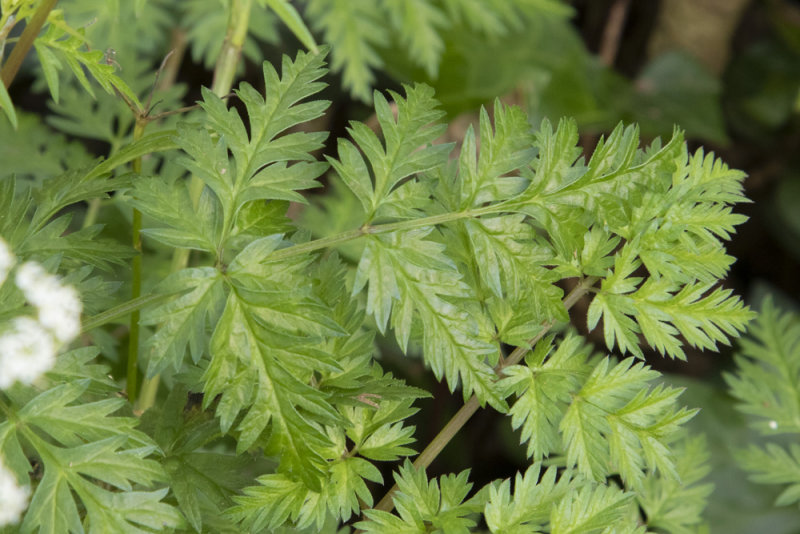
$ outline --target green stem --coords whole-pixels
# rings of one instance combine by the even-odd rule
[[[82,224],[82,228],[86,228],[93,225],[96,221],[101,206],[102,198],[93,198],[88,201],[88,207]]]
[[[427,468],[455,435],[467,422],[481,405],[474,394],[457,412],[415,460],[413,465],[417,469]],[[504,367],[519,363],[532,346],[542,339],[555,323],[555,320],[551,320],[543,325],[542,331],[529,341],[528,346],[518,347],[504,361],[495,368],[495,372],[499,375]],[[584,279],[568,294],[563,303],[568,311],[588,290],[599,279],[595,277],[589,277]],[[373,509],[391,512],[394,507],[393,497],[398,489],[396,483]]]
[[[6,62],[0,70],[0,77],[6,88],[10,86],[28,52],[58,0],[43,0],[12,50]]]
[[[275,261],[293,257],[326,248],[334,247],[373,232],[369,230],[377,227],[366,227],[346,231],[341,233],[300,244],[277,250],[272,253],[269,258],[271,261]]]
[[[133,404],[137,399],[138,374],[138,363],[140,328],[139,329],[140,313],[139,309],[134,309],[131,314],[130,319],[126,388],[129,401]],[[142,271],[142,243],[141,239],[142,221],[142,216],[140,211],[134,207],[132,219],[132,246],[137,252],[132,261],[131,295],[131,299],[135,300],[141,297]],[[134,128],[133,141],[137,141],[142,137],[147,121],[137,118]],[[141,156],[132,160],[132,171],[137,174],[141,173],[142,163]]]
[[[288,258],[322,249],[333,247],[369,234],[382,234],[399,231],[405,231],[430,226],[434,226],[467,218],[475,218],[480,216],[503,212],[505,208],[500,203],[482,208],[458,212],[453,212],[415,219],[390,223],[374,225],[365,225],[360,228],[346,231],[334,235],[321,238],[275,251],[270,256],[270,260],[279,260]]]
[[[221,97],[229,93],[231,89],[241,54],[242,49],[248,30],[252,0],[232,0],[227,32],[224,43],[215,67],[212,90],[217,96]]]

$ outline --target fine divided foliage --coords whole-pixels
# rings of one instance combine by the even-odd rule
[[[784,488],[775,503],[780,506],[793,504],[800,501],[800,445],[796,442],[800,431],[800,315],[779,311],[770,299],[766,299],[758,318],[751,328],[749,337],[740,341],[741,353],[736,357],[737,373],[725,375],[730,391],[739,402],[738,409],[750,417],[750,424],[764,439],[762,444],[753,444],[737,453],[737,461],[756,483],[779,485]],[[788,435],[790,440],[779,438]]]
[[[712,351],[742,332],[753,313],[721,283],[732,262],[724,246],[744,217],[735,213],[744,176],[702,150],[690,154],[680,131],[642,148],[637,127],[619,125],[584,158],[575,121],[530,123],[525,111],[497,100],[481,112],[459,148],[439,140],[447,126],[432,89],[419,83],[395,92],[368,92],[384,34],[369,22],[390,20],[415,62],[433,76],[444,52],[440,32],[459,23],[498,36],[524,17],[525,5],[562,6],[555,1],[364,1],[308,0],[306,14],[333,44],[333,66],[356,95],[374,102],[375,126],[351,121],[343,139],[331,140],[314,126],[330,104],[318,96],[325,86],[327,46],[262,67],[264,92],[244,82],[231,95],[203,88],[199,108],[185,119],[140,136],[102,161],[50,162],[50,174],[0,176],[0,235],[19,263],[35,260],[80,291],[86,313],[80,347],[59,356],[57,366],[33,385],[16,384],[0,393],[0,457],[20,484],[31,487],[30,506],[18,528],[23,532],[335,532],[341,525],[375,533],[458,533],[482,529],[495,533],[692,532],[702,528],[707,453],[703,439],[687,436],[683,425],[695,414],[644,360],[646,352],[685,360],[687,346]],[[431,395],[384,370],[388,353],[416,358],[471,408],[496,409],[519,434],[532,465],[514,477],[473,489],[469,471],[429,479],[425,469],[440,448],[419,457],[411,418],[417,400]],[[729,379],[734,392],[765,433],[797,432],[798,321],[767,308],[738,361],[743,372]],[[138,108],[139,100],[97,50],[85,50],[82,32],[66,32],[55,15],[36,45],[52,95],[63,93],[58,70],[65,63],[83,86],[88,70],[108,92],[117,92]],[[800,500],[800,451],[774,444],[742,455],[763,481],[792,484],[780,502]],[[141,309],[142,347],[132,344],[128,372],[147,379],[134,411],[107,367],[121,378],[125,359],[115,321]],[[136,253],[123,238],[105,237],[94,213],[78,222],[82,202],[114,214],[99,220],[122,226],[120,212],[144,218],[144,247]],[[15,284],[11,266],[0,288],[0,336],[11,318],[34,313]],[[145,263],[145,295],[129,301],[117,291],[133,254]],[[605,347],[593,347],[569,326],[569,309],[581,298],[588,306],[587,330],[601,329]],[[382,463],[404,461],[394,474],[397,489],[381,501]],[[303,38],[290,2],[264,1]],[[336,192],[317,201],[308,193],[324,184]],[[193,53],[212,58],[218,53],[200,40]],[[292,204],[307,204],[302,224],[295,224]]]
[[[355,97],[367,101],[372,99],[371,87],[375,79],[374,71],[385,66],[385,49],[394,47],[403,50],[411,62],[433,79],[437,77],[449,34],[456,34],[460,31],[473,33],[483,39],[497,39],[525,27],[526,22],[544,14],[554,14],[560,17],[568,15],[571,10],[558,0],[305,0],[307,16],[312,27],[322,33],[326,42],[333,46],[332,69],[337,72],[341,71],[344,85]]]
[[[150,437],[136,429],[137,418],[110,415],[126,406],[125,399],[107,396],[117,385],[104,374],[108,371],[88,363],[97,356],[98,350],[89,348],[62,355],[43,391],[37,392],[27,388],[16,387],[6,391],[2,403],[4,419],[0,424],[0,451],[8,468],[22,481],[34,472],[37,483],[21,528],[22,532],[83,532],[82,521],[90,523],[92,532],[147,532],[151,529],[180,526],[184,520],[176,508],[162,501],[169,491],[162,486],[166,475],[160,463],[150,456],[159,448]],[[158,485],[161,489],[143,490]]]

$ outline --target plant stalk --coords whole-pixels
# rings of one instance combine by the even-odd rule
[[[252,0],[233,0],[231,6],[226,37],[219,57],[215,66],[214,76],[212,84],[212,91],[220,98],[229,93],[231,89],[245,39],[247,35],[252,4]]]
[[[448,422],[439,433],[426,447],[413,463],[416,469],[426,469],[455,435],[466,423],[478,409],[481,405],[474,394]],[[598,277],[587,277],[572,290],[562,302],[568,311],[597,281]],[[495,372],[499,375],[504,367],[519,363],[529,350],[528,346],[516,347],[505,361],[495,366]],[[396,483],[373,509],[391,512],[394,508],[393,496],[398,489]],[[533,346],[544,337],[549,330],[554,326],[556,320],[551,320],[543,325],[542,331],[529,341],[529,346]]]
[[[130,315],[129,339],[126,384],[126,389],[129,401],[133,404],[136,400],[138,392],[138,363],[140,328],[139,329],[140,311],[137,307]],[[141,238],[142,220],[142,213],[134,207],[132,218],[132,246],[137,251],[132,260],[131,299],[135,300],[141,297],[142,271],[142,242]],[[137,141],[142,137],[147,123],[145,119],[137,117],[133,133],[133,142]],[[132,161],[132,171],[137,174],[141,173],[142,165],[142,159],[140,155]]]
[[[369,234],[383,234],[398,231],[405,231],[430,226],[434,226],[467,218],[472,218],[506,211],[501,203],[477,209],[440,214],[416,219],[376,225],[365,225],[360,228],[346,231],[275,251],[270,256],[270,260],[280,260],[339,245]]]
[[[54,8],[58,0],[43,0],[41,4],[36,11],[9,55],[8,59],[0,71],[0,78],[7,89],[9,88],[19,70],[22,63],[47,19],[50,13]]]

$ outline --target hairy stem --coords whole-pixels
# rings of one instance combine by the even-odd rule
[[[139,327],[140,313],[139,309],[134,309],[130,316],[128,355],[126,374],[126,389],[129,401],[133,403],[137,400],[139,339]],[[142,272],[142,242],[141,238],[142,220],[142,213],[134,207],[132,218],[132,246],[137,251],[132,260],[131,299],[135,300],[141,296]],[[134,142],[138,141],[143,135],[147,122],[138,118],[134,127],[133,138]],[[132,161],[132,171],[137,174],[141,173],[142,165],[142,159],[140,155]]]
[[[360,228],[346,231],[334,235],[321,238],[275,251],[270,256],[270,260],[277,260],[289,258],[322,249],[333,247],[369,234],[381,234],[399,231],[405,231],[428,226],[433,226],[467,218],[472,218],[506,211],[501,203],[482,208],[457,212],[453,212],[397,222],[374,225],[365,225]]]
[[[12,50],[6,62],[0,70],[0,77],[6,88],[10,86],[18,71],[24,59],[34,42],[46,20],[58,1],[59,0],[43,0]]]
[[[481,405],[474,394],[448,422],[439,433],[426,447],[413,463],[416,469],[427,468],[455,435],[466,423],[478,409]],[[595,277],[589,277],[582,280],[565,298],[563,302],[566,309],[570,309],[579,299],[587,293],[589,288],[599,279]],[[495,372],[499,375],[504,367],[519,363],[530,349],[526,347],[517,347],[506,359],[495,368]],[[394,485],[373,509],[391,512],[394,507],[393,497],[398,488]],[[542,331],[529,341],[529,346],[533,346],[544,337],[549,330],[556,323],[553,319],[544,324]]]

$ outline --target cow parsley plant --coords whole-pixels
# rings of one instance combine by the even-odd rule
[[[690,151],[679,128],[669,139],[641,140],[636,125],[619,125],[585,155],[574,120],[532,122],[524,110],[497,99],[483,108],[458,147],[442,140],[447,118],[430,86],[410,83],[389,91],[369,91],[381,33],[367,30],[371,20],[387,19],[412,61],[434,75],[442,58],[436,32],[460,25],[481,36],[499,35],[538,11],[562,12],[561,2],[387,1],[197,0],[179,8],[160,0],[111,3],[101,8],[89,0],[56,1],[2,0],[1,28],[27,23],[2,67],[3,142],[36,149],[36,157],[10,158],[0,177],[0,391],[0,519],[22,532],[336,532],[340,527],[374,533],[549,532],[687,532],[701,529],[708,492],[705,442],[684,426],[697,411],[645,361],[646,350],[670,358],[687,359],[686,347],[714,351],[741,334],[754,314],[722,282],[734,260],[724,248],[740,223],[744,175],[702,149]],[[468,470],[431,478],[425,469],[478,409],[497,411],[516,430],[529,465],[511,478],[476,486]],[[431,443],[418,443],[411,417],[430,393],[387,371],[387,353],[419,359],[432,377],[463,398],[463,406]],[[209,30],[173,33],[176,43],[207,59],[215,74],[195,106],[181,106],[175,66],[162,53],[170,24],[179,29],[182,16]],[[328,111],[329,57],[349,90],[372,103],[373,121],[351,121],[337,140],[319,125]],[[54,102],[47,122],[14,107],[7,90],[30,50],[38,57],[35,86],[51,93]],[[272,64],[260,57],[258,42],[275,38],[267,24],[284,23],[307,48]],[[259,60],[258,81],[235,83],[240,55]],[[585,330],[599,332],[599,347],[568,325],[577,305],[586,310]],[[75,138],[99,140],[109,151],[97,160]],[[91,42],[119,34],[113,53]],[[90,11],[102,33],[75,22]],[[317,45],[303,17],[331,44]],[[44,131],[51,139],[45,148],[34,142]]]

